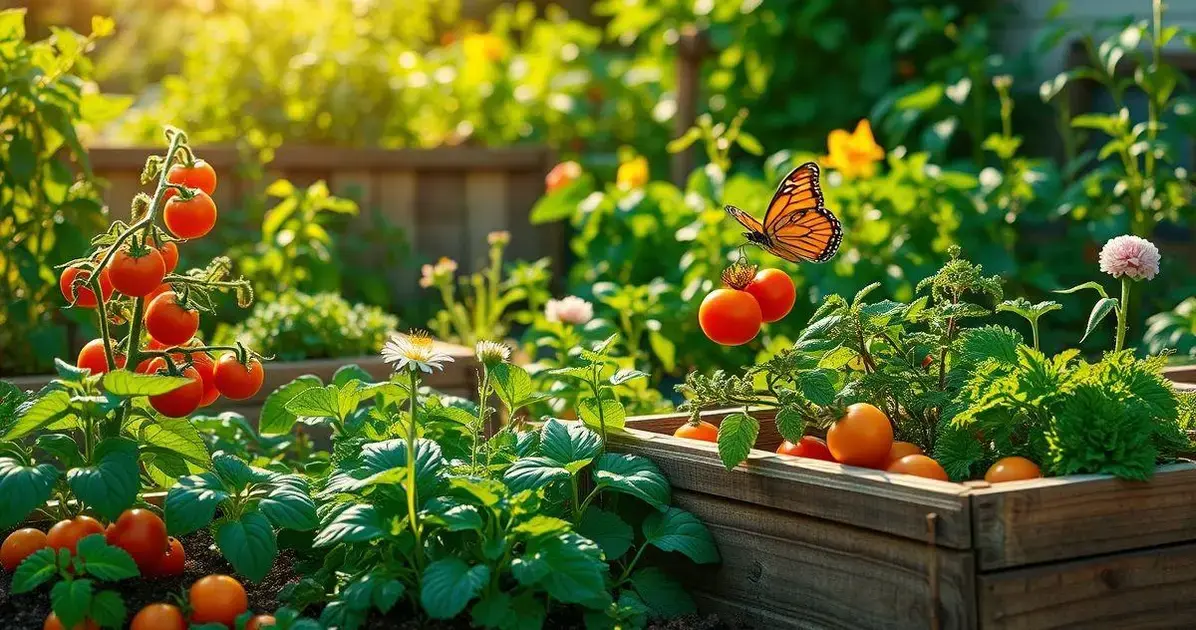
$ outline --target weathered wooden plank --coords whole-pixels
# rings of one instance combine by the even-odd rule
[[[1188,365],[1184,366],[1172,366],[1164,369],[1164,376],[1177,383],[1186,384],[1196,384],[1196,365]]]
[[[1073,628],[1085,630],[1139,628],[1192,628],[1196,619],[1196,543],[1103,556],[1090,559],[982,574],[978,578],[978,603],[980,626],[986,629],[1006,629]]]
[[[493,232],[508,231],[510,227],[507,222],[508,208],[508,183],[506,174],[492,171],[479,171],[466,174],[465,181],[466,222],[461,237],[466,238],[469,248],[469,259],[461,261],[464,268],[474,271],[479,270],[488,264],[488,235]]]
[[[723,563],[709,569],[684,572],[700,600],[731,620],[741,618],[758,628],[931,629],[932,615],[940,628],[975,628],[973,560],[969,552],[948,550],[812,518],[755,506],[698,492],[679,490],[674,494],[674,503],[698,516],[710,528],[722,555]]]
[[[443,255],[458,261],[463,270],[467,268],[471,245],[467,231],[465,187],[465,177],[464,173],[422,172],[418,176],[415,213],[420,232],[418,240],[412,240],[415,251],[425,260],[433,261]]]
[[[133,198],[144,189],[140,183],[140,168],[134,171],[97,171],[97,175],[107,180],[108,184],[103,193],[103,199],[108,208],[110,219],[128,221],[131,216],[131,205]],[[144,164],[144,155],[141,160]]]
[[[421,237],[416,215],[417,189],[416,174],[411,171],[396,171],[379,174],[378,182],[378,204],[383,217],[402,230],[407,243],[413,247]],[[413,297],[418,290],[419,269],[413,265],[409,267],[402,266],[388,271],[389,281],[395,296],[399,302]]]
[[[1123,481],[1106,475],[1079,475],[1000,484],[987,488],[974,488],[971,495],[973,526],[979,568],[988,570],[1083,557],[1107,553],[1196,540],[1196,463],[1161,466],[1150,482]]]
[[[754,449],[744,464],[728,472],[719,459],[717,445],[634,429],[610,436],[611,448],[616,451],[633,453],[649,457],[666,473],[675,488],[700,492],[770,508],[850,525],[920,541],[925,539],[927,513],[937,515],[937,545],[958,549],[970,548],[972,538],[968,488],[962,485],[802,458],[789,457]]]
[[[335,195],[353,200],[358,203],[361,216],[369,216],[370,210],[377,203],[375,189],[375,177],[370,171],[362,169],[354,170],[337,170],[332,172],[328,183],[330,191]]]

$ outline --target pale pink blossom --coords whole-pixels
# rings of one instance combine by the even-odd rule
[[[1100,270],[1118,278],[1125,276],[1136,280],[1153,279],[1159,271],[1160,254],[1156,246],[1149,241],[1138,236],[1124,235],[1112,239],[1105,244],[1100,253]]]
[[[549,321],[577,325],[583,325],[589,322],[593,317],[593,305],[589,302],[575,296],[568,296],[560,300],[549,300],[545,307],[545,316]]]
[[[435,265],[429,264],[422,265],[421,270],[421,277],[419,281],[419,285],[424,288],[428,288],[449,280],[456,271],[458,267],[457,262],[446,257],[442,257]]]
[[[511,236],[508,231],[502,230],[504,231],[498,231],[490,232],[487,237],[488,243],[493,246],[499,245],[506,246],[510,241]]]

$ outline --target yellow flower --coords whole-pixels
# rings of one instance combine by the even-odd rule
[[[471,60],[480,59],[485,59],[492,62],[500,61],[506,54],[506,44],[500,37],[488,33],[470,34],[465,36],[462,43],[466,58]]]
[[[852,134],[840,129],[831,131],[828,137],[828,155],[823,158],[823,166],[837,170],[845,177],[850,178],[862,177],[869,178],[876,174],[876,163],[884,159],[885,150],[876,143],[869,123],[866,119],[860,121]]]
[[[649,181],[649,168],[647,160],[641,156],[620,164],[617,171],[616,183],[618,188],[624,190],[630,190],[642,187]]]

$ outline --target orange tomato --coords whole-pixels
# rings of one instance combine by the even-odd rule
[[[242,585],[235,579],[226,575],[208,575],[195,582],[189,589],[189,602],[192,608],[191,622],[196,624],[211,623],[222,623],[231,628],[235,627],[235,619],[248,609],[247,595]]]
[[[11,533],[0,546],[0,566],[9,571],[14,571],[23,560],[35,552],[47,546],[47,537],[45,533],[33,528],[23,528]]]
[[[705,421],[701,421],[696,425],[686,423],[682,425],[672,434],[676,437],[711,442],[717,442],[718,431],[718,427],[711,423]]]
[[[64,626],[55,613],[51,612],[46,619],[43,625],[43,630],[65,630]],[[75,625],[71,630],[100,630],[100,627],[94,621],[86,620]]]
[[[245,630],[261,630],[267,627],[274,626],[277,622],[275,617],[271,615],[267,615],[263,614],[252,617],[246,624]]]
[[[698,318],[701,329],[710,340],[722,345],[732,346],[745,344],[755,338],[759,332],[763,321],[761,308],[755,297],[745,291],[727,288],[720,288],[709,293],[700,305]]]
[[[787,441],[783,442],[776,452],[782,454],[821,460],[828,461],[835,461],[825,441],[813,436],[803,436],[797,444]]]
[[[920,454],[924,454],[923,450],[915,444],[909,442],[899,441],[894,441],[886,459],[886,467],[894,462],[908,455]]]
[[[950,481],[945,471],[937,461],[925,455],[919,454],[913,454],[905,456],[889,465],[885,471],[889,472],[906,474],[943,481]]]
[[[988,483],[995,483],[1040,478],[1042,474],[1038,466],[1032,461],[1023,457],[1013,456],[1000,459],[989,468],[984,478]]]
[[[778,321],[787,315],[794,305],[796,298],[795,286],[792,280],[784,271],[773,268],[767,268],[759,271],[751,282],[744,290],[752,295],[757,301],[761,309],[763,322],[768,323]]]
[[[145,606],[133,618],[130,625],[130,630],[185,630],[188,626],[181,610],[176,606],[164,603],[156,603]]]
[[[884,465],[893,443],[893,431],[888,417],[879,409],[869,403],[856,403],[848,407],[845,414],[831,426],[827,433],[827,445],[835,460],[848,465],[877,468]]]
[[[56,549],[67,549],[74,555],[79,540],[87,536],[95,534],[103,534],[105,530],[101,524],[93,518],[81,515],[74,519],[58,521],[47,533],[47,546]]]

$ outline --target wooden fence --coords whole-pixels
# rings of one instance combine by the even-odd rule
[[[300,187],[323,179],[335,194],[356,200],[362,209],[358,221],[365,226],[374,208],[388,221],[404,230],[415,257],[411,268],[389,271],[393,292],[398,300],[417,296],[418,263],[433,261],[444,255],[459,261],[462,270],[474,270],[486,262],[488,232],[507,229],[512,236],[508,257],[529,260],[551,256],[558,278],[564,271],[565,234],[563,224],[532,226],[528,220],[530,208],[544,192],[544,177],[555,161],[552,152],[544,147],[408,149],[355,149],[296,146],[280,148],[261,179],[242,178],[242,156],[232,147],[197,148],[196,153],[214,167],[221,177],[214,198],[222,213],[242,208],[276,179],[285,178]],[[88,151],[96,174],[110,182],[104,196],[114,218],[128,217],[131,197],[147,188],[138,182],[146,157],[161,152],[158,147],[93,147]]]

